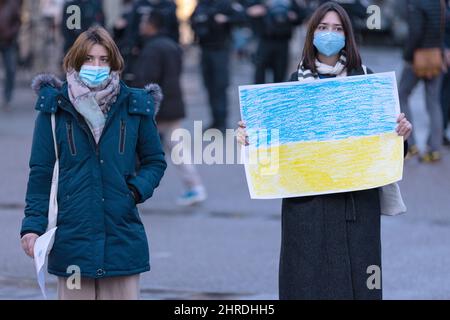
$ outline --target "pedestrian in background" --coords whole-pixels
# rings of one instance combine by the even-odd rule
[[[185,105],[183,100],[180,79],[182,72],[182,49],[174,40],[162,32],[164,25],[164,16],[157,11],[153,11],[148,15],[143,17],[140,28],[144,43],[144,45],[139,57],[136,62],[134,71],[135,79],[135,86],[139,87],[149,83],[155,83],[161,86],[164,97],[159,111],[156,117],[158,129],[162,138],[163,143],[168,150],[168,154],[174,159],[181,178],[186,190],[184,194],[177,200],[177,204],[182,205],[191,205],[203,202],[206,198],[206,192],[200,177],[194,165],[182,162],[177,153],[171,153],[178,141],[172,141],[172,133],[181,127],[182,120],[185,116]]]
[[[279,299],[382,299],[382,288],[369,289],[367,285],[367,267],[375,265],[381,269],[380,204],[379,188],[367,190],[291,198],[285,198],[282,202],[282,226],[279,278]],[[302,58],[297,71],[292,74],[291,81],[308,81],[327,78],[362,75],[373,72],[363,65],[355,40],[350,19],[346,12],[340,5],[330,1],[320,6],[314,13],[309,22]],[[405,144],[411,132],[412,126],[401,113],[398,118],[397,134],[404,137]],[[244,145],[248,145],[245,123],[239,122],[237,140]]]
[[[128,46],[128,39],[127,30],[131,23],[132,18],[134,14],[133,10],[134,4],[134,0],[122,0],[121,5],[121,10],[120,15],[114,23],[113,28],[113,33],[114,39],[121,53],[124,58],[129,55]]]
[[[405,61],[399,85],[399,96],[401,109],[414,124],[409,98],[413,90],[420,81],[424,81],[426,99],[425,104],[430,120],[429,135],[427,141],[427,149],[420,155],[419,160],[423,162],[433,162],[441,160],[441,152],[443,133],[443,127],[442,112],[440,104],[440,93],[443,65],[443,53],[442,48],[444,40],[445,9],[444,0],[408,0],[407,9],[408,13],[409,36],[405,45],[404,56]],[[417,146],[415,136],[411,135],[408,158],[420,153]]]
[[[102,0],[70,0],[65,3],[63,8],[62,17],[63,17],[61,25],[63,38],[64,38],[63,52],[66,54],[80,34],[87,30],[93,26],[105,26],[105,16],[103,10],[103,4]],[[71,20],[69,19],[73,13],[72,11],[67,12],[67,9],[71,6],[76,6],[80,8],[81,20],[81,24],[80,28],[69,28],[66,23]]]
[[[443,142],[445,146],[450,146],[450,132],[447,132],[448,126],[450,119],[450,1],[447,1],[446,8],[446,17],[445,40],[445,54],[444,59],[446,66],[447,71],[444,75],[441,90],[441,104],[443,116],[443,136]]]
[[[4,110],[10,110],[15,83],[15,79],[17,62],[17,39],[21,24],[21,10],[22,0],[0,0],[0,52],[2,56],[4,69],[5,69],[4,79],[3,98],[1,105]]]
[[[144,17],[148,16],[151,12],[156,11],[163,15],[164,24],[161,30],[162,33],[170,37],[174,41],[178,43],[179,41],[179,22],[176,14],[177,6],[173,0],[137,0],[133,5],[130,16],[130,20],[125,32],[126,38],[125,45],[122,50],[127,53],[124,55],[125,63],[124,80],[128,83],[132,84],[134,80],[133,70],[137,67],[134,64],[140,53],[143,47],[144,42],[140,34],[140,25]]]
[[[64,65],[67,81],[62,84],[56,77],[49,75],[38,76],[32,84],[38,95],[36,109],[40,111],[36,119],[30,160],[30,169],[26,197],[25,217],[22,222],[21,235],[22,247],[31,258],[36,239],[45,232],[48,224],[48,209],[53,170],[56,158],[52,133],[51,114],[56,114],[56,143],[58,151],[59,171],[57,229],[53,247],[49,255],[48,272],[58,277],[58,299],[137,299],[139,295],[139,274],[150,270],[147,237],[136,205],[150,198],[163,175],[166,165],[154,117],[161,95],[159,87],[154,84],[141,89],[127,87],[120,79],[120,74],[123,69],[123,60],[117,47],[107,31],[100,27],[92,27],[79,36],[64,58]],[[70,289],[66,284],[66,278],[72,275],[69,266],[79,266],[81,274],[81,288]],[[140,163],[140,168],[136,169],[136,154]]]
[[[237,1],[221,0],[200,0],[191,17],[191,25],[201,49],[201,64],[203,80],[205,86],[207,90],[208,100],[212,115],[212,123],[205,129],[214,128],[224,132],[227,126],[228,106],[227,90],[229,83],[229,64],[231,45],[231,33],[233,25],[239,24],[245,20],[244,8]]]
[[[255,71],[254,80],[255,84],[261,84],[269,82],[266,76],[267,71],[271,71],[273,76],[273,82],[282,82],[287,80],[287,72],[289,57],[289,44],[295,27],[299,25],[306,17],[306,10],[300,7],[295,0],[247,0],[246,14],[251,20],[254,32],[258,40],[257,50],[254,56]]]

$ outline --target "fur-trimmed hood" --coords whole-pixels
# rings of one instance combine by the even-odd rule
[[[161,87],[158,84],[152,83],[148,84],[144,87],[144,89],[145,91],[153,97],[154,101],[155,111],[155,115],[158,113],[161,103],[163,99],[163,95]]]
[[[38,75],[33,78],[31,85],[32,90],[38,95],[40,90],[45,86],[49,85],[49,86],[53,87],[58,90],[62,88],[64,82],[55,75],[48,73],[44,73]],[[159,110],[161,103],[163,99],[163,94],[161,88],[158,84],[153,83],[149,83],[142,89],[144,90],[153,97],[154,101],[155,114],[157,114]]]
[[[49,85],[57,89],[61,88],[63,84],[63,81],[59,79],[56,75],[47,73],[43,73],[38,75],[34,77],[31,83],[31,87],[33,91],[37,94],[39,94],[40,89],[45,86]]]

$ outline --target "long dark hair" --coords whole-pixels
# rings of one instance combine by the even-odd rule
[[[337,13],[340,18],[345,33],[346,41],[344,49],[346,52],[346,66],[347,70],[353,70],[359,68],[361,65],[361,58],[357,48],[351,21],[347,13],[344,8],[335,2],[330,1],[323,4],[314,12],[309,21],[304,48],[302,55],[302,59],[304,68],[309,69],[313,72],[317,72],[315,64],[315,60],[317,56],[317,50],[313,44],[314,34],[321,21],[328,12],[333,11]]]

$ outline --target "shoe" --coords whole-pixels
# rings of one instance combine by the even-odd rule
[[[189,206],[200,203],[206,200],[207,199],[207,195],[205,190],[203,186],[199,186],[191,189],[185,192],[181,197],[177,199],[176,203],[180,206]]]
[[[441,156],[440,152],[436,151],[431,151],[433,152],[428,152],[421,156],[419,159],[420,162],[427,163],[437,162],[441,160]]]
[[[410,159],[419,154],[419,150],[417,146],[418,145],[411,145],[408,149],[407,156],[406,154],[405,160]]]

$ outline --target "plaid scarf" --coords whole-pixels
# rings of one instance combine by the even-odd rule
[[[74,70],[72,70],[67,73],[68,91],[70,100],[75,108],[85,119],[90,129],[97,144],[99,142],[106,120],[106,116],[112,104],[115,102],[120,91],[120,83],[119,74],[116,72],[111,72],[109,78],[97,87],[89,87],[79,78],[79,73]]]
[[[315,65],[318,72],[314,72],[310,69],[306,69],[303,64],[303,61],[300,62],[298,69],[298,81],[310,81],[319,79],[319,74],[324,74],[335,75],[338,77],[342,77],[347,75],[347,71],[345,67],[346,61],[346,56],[344,51],[341,55],[335,66],[330,66],[320,62],[317,58],[315,61]]]

